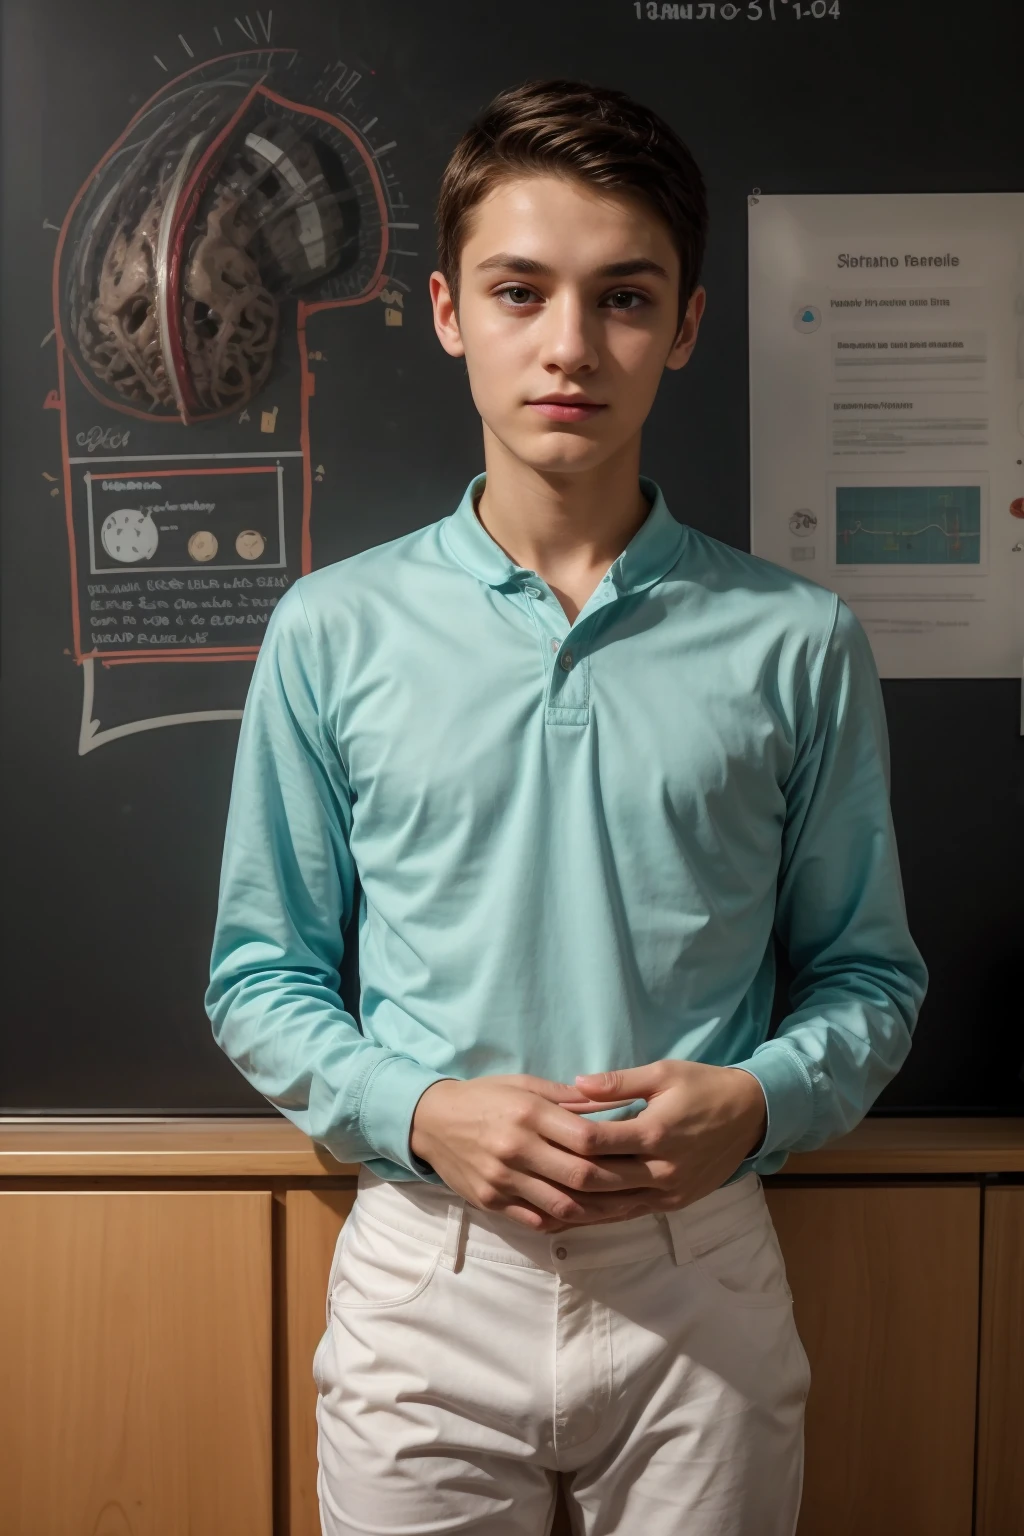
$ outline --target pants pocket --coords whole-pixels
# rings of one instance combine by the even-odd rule
[[[351,1217],[351,1213],[343,1223],[337,1237],[328,1278],[325,1301],[325,1324],[329,1326],[331,1317],[331,1299],[336,1281],[338,1268],[344,1243],[347,1235],[347,1230]]]
[[[793,1299],[786,1272],[784,1259],[767,1204],[759,1190],[753,1211],[745,1204],[735,1226],[727,1228],[714,1237],[689,1245],[695,1271],[724,1304],[736,1307],[791,1307]]]
[[[384,1224],[360,1211],[356,1203],[343,1229],[344,1242],[339,1243],[328,1296],[328,1322],[331,1313],[374,1308],[393,1309],[409,1304],[426,1290],[436,1271],[442,1250],[441,1243],[434,1244]]]

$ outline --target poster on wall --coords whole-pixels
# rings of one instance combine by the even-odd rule
[[[1020,677],[1024,650],[1024,193],[761,195],[748,198],[752,552],[836,591],[863,623],[882,677]]]

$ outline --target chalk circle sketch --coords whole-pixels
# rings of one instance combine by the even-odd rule
[[[225,50],[216,27],[217,53],[176,73],[153,54],[165,77],[87,174],[60,223],[52,273],[56,384],[48,399],[59,414],[71,585],[72,654],[84,678],[79,754],[141,730],[172,724],[240,718],[237,664],[255,660],[273,604],[291,582],[312,569],[309,320],[321,312],[371,304],[386,292],[410,291],[395,268],[419,254],[391,230],[411,230],[392,152],[396,146],[367,100],[379,87],[369,64],[337,59],[337,27],[324,32],[324,58],[272,41],[270,12],[251,48]],[[278,520],[253,529],[259,507],[232,528],[208,521],[188,527],[199,507],[176,501],[182,479],[170,483],[149,524],[146,504],[103,509],[131,515],[93,532],[89,479],[76,466],[101,462],[109,479],[132,472],[170,480],[198,472],[222,476],[209,499],[232,511],[231,480],[252,470],[278,473]],[[218,598],[168,611],[160,582],[176,583],[173,574],[147,579],[147,586],[116,585],[118,575],[137,577],[157,552],[163,557],[202,564],[203,591],[217,588]],[[241,595],[250,582],[221,579],[209,564],[216,552],[218,564],[244,561],[268,568],[255,580],[267,591],[257,604]],[[247,436],[273,388],[274,441]],[[124,571],[95,571],[97,544]],[[115,680],[145,677],[146,690],[119,688]],[[99,728],[109,698],[114,718]],[[126,719],[126,707],[148,717]]]
[[[202,562],[210,561],[217,554],[219,546],[216,536],[210,530],[199,530],[192,534],[187,543],[188,552],[192,559]]]
[[[235,543],[235,548],[240,557],[247,560],[259,559],[264,552],[266,542],[264,536],[256,530],[244,530],[238,534]]]
[[[108,513],[101,526],[100,535],[102,546],[113,559],[126,563],[150,559],[155,554],[159,540],[158,530],[151,515],[138,509],[120,509]]]

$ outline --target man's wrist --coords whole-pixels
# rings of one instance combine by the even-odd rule
[[[413,1109],[409,1132],[409,1149],[411,1154],[421,1162],[431,1166],[429,1152],[430,1148],[428,1124],[429,1108],[425,1113],[423,1107],[425,1098],[444,1083],[455,1081],[449,1078],[442,1078],[429,1085],[422,1093]]]
[[[755,1155],[765,1140],[768,1127],[768,1112],[766,1096],[760,1080],[751,1073],[742,1068],[731,1068],[749,1083],[749,1088],[743,1088],[744,1098],[748,1100],[750,1105],[750,1124],[749,1149],[744,1156],[745,1160]]]

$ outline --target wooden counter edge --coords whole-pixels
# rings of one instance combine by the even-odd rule
[[[314,1180],[324,1178],[356,1178],[360,1165],[338,1162],[284,1118],[126,1117],[8,1117],[0,1117],[0,1180],[128,1178],[233,1178]],[[812,1152],[792,1154],[779,1172],[783,1176],[826,1175],[830,1176],[1024,1173],[1024,1118],[868,1118],[846,1136]]]

